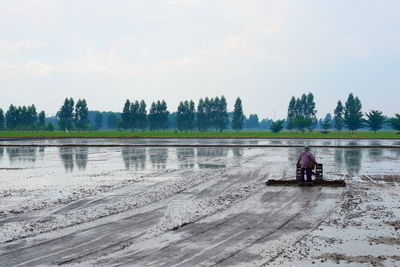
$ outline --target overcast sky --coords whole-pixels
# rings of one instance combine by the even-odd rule
[[[125,99],[151,101],[165,98],[170,111],[174,111],[180,100],[191,99],[197,101],[200,97],[225,95],[231,111],[235,97],[242,97],[245,114],[256,113],[262,118],[270,117],[282,118],[286,116],[287,106],[291,96],[299,96],[304,92],[314,92],[319,117],[333,110],[338,100],[345,100],[351,91],[361,99],[364,111],[379,109],[389,116],[400,112],[400,14],[400,1],[337,0],[333,1],[309,0],[288,1],[246,0],[139,0],[135,1],[109,0],[100,1],[88,0],[0,0],[0,107],[6,110],[11,103],[18,105],[36,104],[38,110],[44,110],[50,115],[55,114],[65,97],[86,98],[90,110],[121,111]]]

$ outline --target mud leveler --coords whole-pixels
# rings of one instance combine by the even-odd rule
[[[314,176],[315,174],[315,179],[311,182],[305,182],[300,180],[301,170],[301,168],[298,164],[296,167],[296,179],[288,180],[275,180],[271,179],[266,182],[267,187],[268,186],[285,186],[289,185],[298,186],[321,186],[342,187],[346,185],[346,184],[344,180],[327,180],[323,179],[323,165],[321,164],[317,164],[313,173]]]

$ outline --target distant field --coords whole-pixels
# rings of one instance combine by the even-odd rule
[[[190,132],[164,131],[128,131],[106,130],[99,131],[72,131],[68,132],[60,131],[49,132],[45,131],[0,131],[0,138],[10,137],[19,138],[369,138],[373,139],[378,138],[385,138],[400,139],[400,134],[398,134],[394,131],[379,131],[376,133],[369,131],[359,131],[353,135],[347,131],[338,132],[334,131],[325,134],[318,131],[301,133],[299,132],[283,131],[279,133],[273,133],[269,131],[261,130],[245,130],[237,132],[235,131],[225,131],[221,133],[213,131],[204,132],[194,131]]]

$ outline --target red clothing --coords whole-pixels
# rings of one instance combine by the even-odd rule
[[[300,155],[298,159],[299,162],[301,166],[301,168],[313,168],[316,161],[314,156],[311,152],[307,151],[303,151]]]

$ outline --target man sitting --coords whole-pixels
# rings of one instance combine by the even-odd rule
[[[300,155],[297,162],[298,166],[300,163],[301,170],[301,174],[300,181],[304,182],[305,175],[306,173],[307,178],[307,182],[312,182],[312,171],[314,167],[314,166],[318,164],[315,159],[314,155],[310,152],[310,149],[307,145],[304,150]]]

